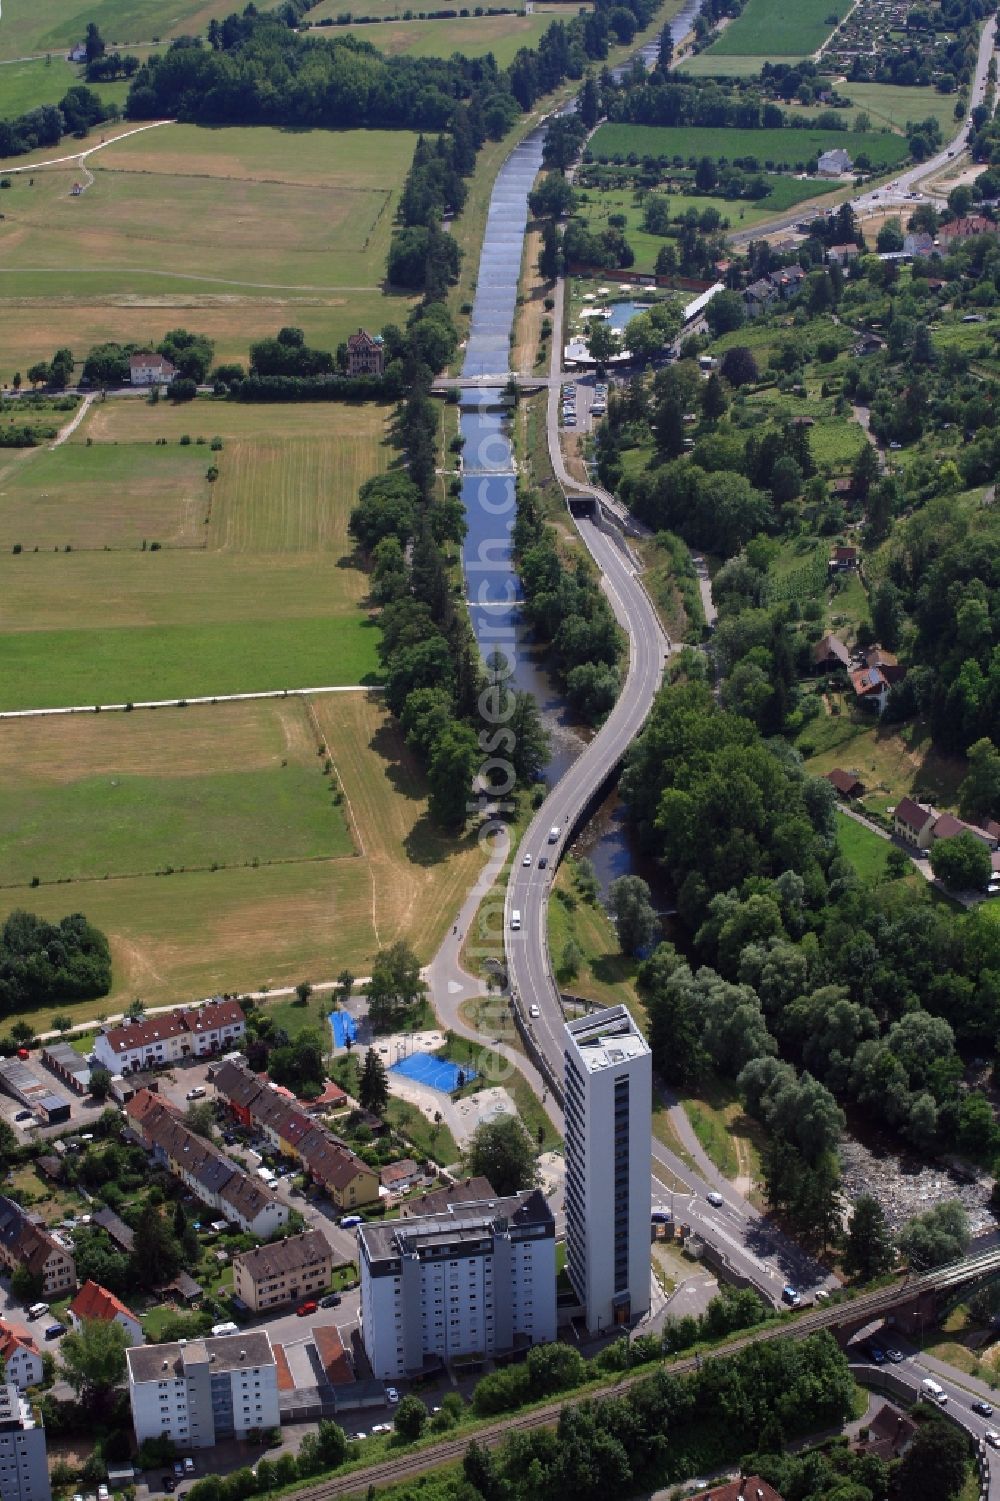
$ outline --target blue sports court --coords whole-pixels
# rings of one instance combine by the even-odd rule
[[[333,1032],[334,1044],[336,1048],[344,1048],[348,1040],[356,1042],[356,1025],[353,1017],[344,1010],[336,1009],[328,1016]]]
[[[477,1071],[469,1065],[459,1065],[428,1053],[415,1052],[391,1066],[391,1070],[446,1094],[453,1094],[460,1086],[458,1075],[462,1075],[462,1082],[467,1083],[477,1077]]]

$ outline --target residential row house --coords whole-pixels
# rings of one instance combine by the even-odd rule
[[[40,1222],[36,1222],[23,1207],[7,1197],[0,1195],[0,1263],[10,1275],[23,1265],[38,1280],[42,1294],[45,1298],[64,1297],[76,1287],[76,1271],[74,1257]]]
[[[278,1152],[297,1163],[316,1182],[324,1187],[335,1204],[345,1211],[377,1202],[379,1195],[379,1175],[348,1147],[314,1119],[298,1103],[288,1099],[240,1064],[228,1061],[218,1069],[213,1080],[216,1091],[226,1102],[233,1117],[243,1125],[260,1131]]]
[[[924,805],[909,797],[904,797],[893,811],[893,830],[897,836],[917,851],[926,852],[938,841],[967,833],[978,839],[990,850],[994,872],[1000,872],[1000,823],[994,820],[987,820],[981,826],[968,823],[950,813],[939,813],[932,805]]]
[[[288,1221],[288,1208],[260,1181],[240,1169],[212,1143],[192,1132],[172,1107],[150,1091],[142,1089],[127,1102],[125,1112],[130,1131],[161,1165],[165,1167],[203,1203],[245,1231],[266,1239]]]
[[[333,1253],[327,1237],[319,1230],[310,1230],[233,1256],[234,1292],[252,1312],[260,1313],[303,1298],[310,1298],[329,1289],[333,1271]]]
[[[99,1032],[92,1051],[97,1062],[116,1075],[169,1065],[191,1057],[203,1057],[236,1047],[246,1032],[245,1014],[236,1000],[218,999],[196,1008],[186,1008],[130,1022]]]

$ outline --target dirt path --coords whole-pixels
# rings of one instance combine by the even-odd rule
[[[62,445],[68,440],[81,424],[90,408],[96,398],[96,393],[89,393],[83,400],[77,411],[69,422],[60,430],[50,447],[51,451]]]
[[[343,693],[367,693],[383,691],[381,685],[348,685],[323,686],[194,697],[185,699],[172,698],[167,700],[126,702],[97,705],[91,704],[12,711],[0,711],[0,721],[85,713],[125,711],[230,702],[240,702]]]
[[[82,163],[96,152],[116,144],[137,134],[176,122],[166,119],[151,122],[124,132],[109,139],[104,139],[96,145],[74,154],[16,167],[4,167],[4,173],[9,176],[16,173],[33,172],[48,167],[78,162]]]

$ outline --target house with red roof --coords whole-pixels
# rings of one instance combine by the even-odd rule
[[[883,712],[887,704],[890,691],[890,684],[878,668],[865,667],[850,672],[850,678],[856,699],[864,707],[874,709],[879,715]]]
[[[99,1063],[116,1075],[169,1065],[189,1057],[201,1057],[236,1047],[246,1032],[245,1016],[238,1000],[219,998],[200,1007],[186,1008],[133,1020],[99,1032],[94,1044],[94,1053]]]
[[[717,1484],[693,1497],[691,1501],[782,1501],[780,1494],[766,1481],[755,1475],[751,1475],[729,1482]]]
[[[22,1327],[0,1322],[0,1358],[3,1362],[8,1382],[13,1382],[21,1392],[43,1381],[44,1372],[41,1352],[30,1333]]]
[[[931,842],[931,832],[937,820],[937,811],[929,805],[923,805],[908,797],[904,797],[893,811],[893,830],[896,835],[910,845],[919,850],[927,850]]]
[[[144,1344],[145,1340],[139,1319],[115,1295],[92,1280],[87,1280],[68,1307],[68,1314],[73,1328],[79,1330],[85,1322],[117,1323],[125,1330],[129,1346]]]

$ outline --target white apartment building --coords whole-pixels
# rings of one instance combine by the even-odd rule
[[[650,1307],[651,1143],[652,1070],[650,1049],[625,1006],[614,1006],[567,1024],[565,1054],[565,1201],[568,1274],[585,1309],[588,1329],[594,1332],[632,1323]]]
[[[99,1032],[95,1040],[92,1057],[114,1075],[161,1067],[191,1057],[208,1056],[234,1047],[245,1036],[246,1024],[242,1008],[236,1000],[217,999],[199,1007],[181,1009],[132,1021]]]
[[[47,1462],[45,1433],[41,1422],[13,1382],[0,1385],[0,1501],[52,1501]]]
[[[168,1437],[181,1449],[207,1448],[224,1439],[245,1439],[253,1430],[268,1430],[280,1424],[276,1362],[267,1331],[250,1329],[236,1335],[184,1340],[158,1345],[133,1346],[126,1351],[130,1401],[137,1444],[148,1438]]]
[[[44,1380],[44,1370],[41,1353],[34,1339],[27,1330],[0,1322],[0,1353],[7,1380],[15,1385],[22,1392]]]
[[[421,1371],[427,1356],[447,1362],[457,1357],[495,1354],[556,1339],[555,1224],[549,1205],[538,1189],[487,1202],[458,1203],[440,1216],[365,1224],[359,1227],[362,1337],[374,1376],[385,1381]]]

